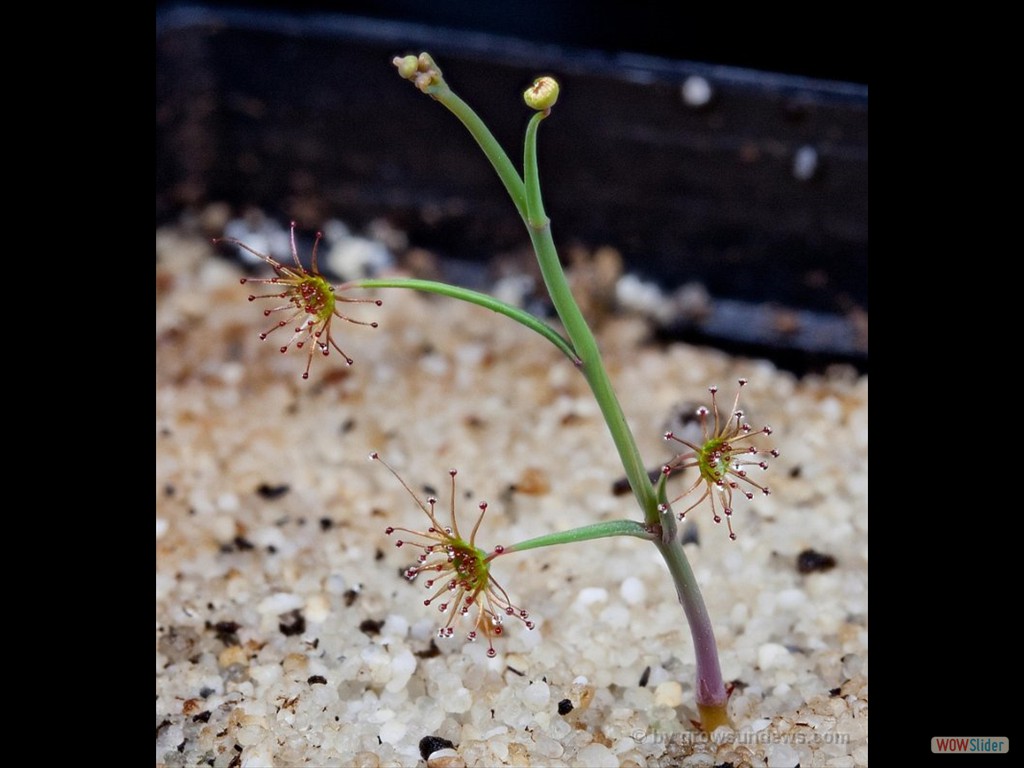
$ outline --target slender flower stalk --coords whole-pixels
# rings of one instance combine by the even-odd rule
[[[661,534],[660,526],[651,526],[632,520],[613,520],[542,535],[505,547],[505,555],[543,547],[575,543],[609,537],[628,536],[650,541],[657,541]]]
[[[536,147],[537,131],[542,120],[550,115],[550,105],[533,116],[527,128],[524,155],[524,175],[529,230],[543,275],[554,305],[577,352],[584,361],[581,369],[598,403],[617,449],[633,493],[648,525],[661,527],[662,537],[654,542],[667,565],[676,587],[677,596],[687,618],[695,648],[697,679],[697,702],[702,728],[708,732],[729,722],[726,706],[728,697],[721,672],[712,624],[695,578],[679,540],[669,504],[664,501],[664,485],[659,486],[660,498],[652,487],[637,446],[602,360],[597,343],[570,290],[552,238],[550,224],[542,203]],[[526,99],[529,106],[533,106],[528,90]]]
[[[392,278],[372,278],[357,280],[351,283],[352,287],[369,288],[404,288],[442,295],[454,298],[486,308],[510,318],[541,335],[552,343],[576,365],[581,364],[570,343],[557,331],[536,317],[521,309],[501,301],[489,295],[458,286],[435,281],[413,278],[396,277]]]
[[[394,57],[393,62],[402,77],[411,81],[420,90],[441,103],[461,121],[482,149],[509,193],[521,216],[526,220],[525,197],[522,178],[497,140],[476,113],[450,89],[444,80],[440,69],[428,53],[424,52],[417,56]]]
[[[394,59],[400,74],[450,109],[467,127],[497,171],[527,227],[553,305],[566,330],[568,340],[605,420],[644,519],[643,529],[646,533],[661,532],[653,541],[668,566],[693,636],[697,666],[697,703],[703,729],[709,732],[729,721],[726,707],[728,697],[721,673],[712,625],[698,587],[677,534],[676,520],[665,492],[665,482],[670,472],[697,465],[702,477],[690,490],[711,482],[703,498],[716,493],[731,516],[731,492],[743,481],[768,491],[745,477],[745,461],[738,458],[743,449],[734,445],[745,438],[742,421],[719,424],[716,405],[715,433],[706,436],[702,447],[685,444],[693,453],[678,456],[666,468],[656,487],[652,485],[600,355],[598,345],[572,294],[559,259],[541,197],[536,146],[539,125],[550,113],[559,93],[558,84],[552,77],[539,78],[524,94],[526,104],[537,111],[527,125],[522,176],[517,173],[502,148],[471,109],[450,90],[435,62],[428,54]]]

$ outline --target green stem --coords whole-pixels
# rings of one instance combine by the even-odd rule
[[[663,530],[663,536],[654,542],[668,567],[677,591],[677,596],[687,618],[695,651],[697,685],[696,698],[701,716],[702,726],[709,733],[719,725],[729,723],[726,707],[728,698],[721,672],[717,646],[712,624],[696,579],[684,551],[677,529],[675,516],[667,499],[666,485],[668,474],[661,474],[656,489]]]
[[[697,701],[703,727],[709,732],[729,721],[726,710],[727,696],[721,674],[713,628],[694,575],[676,533],[675,519],[665,495],[665,475],[659,480],[657,494],[651,483],[600,356],[596,341],[571,293],[554,245],[541,197],[536,148],[537,127],[549,112],[536,113],[527,127],[524,156],[524,173],[527,208],[527,224],[546,284],[557,312],[575,349],[583,362],[581,368],[595,396],[610,430],[632,488],[649,526],[660,525],[661,535],[655,542],[670,571],[694,641],[697,672]]]
[[[631,536],[651,541],[658,539],[659,533],[655,531],[645,524],[632,520],[612,520],[564,531],[547,534],[526,540],[504,548],[502,554],[508,554],[543,547],[585,541],[614,536]]]
[[[534,316],[521,309],[500,301],[491,296],[464,288],[440,282],[410,278],[390,278],[386,279],[363,279],[350,282],[346,286],[364,288],[405,288],[443,295],[478,305],[509,317],[546,338],[568,357],[576,365],[580,365],[580,359],[574,352],[570,344],[555,330]]]
[[[680,542],[659,540],[654,542],[667,565],[675,584],[679,601],[686,615],[694,645],[697,671],[697,703],[703,707],[719,706],[724,707],[727,697],[719,663],[717,647],[712,624],[694,575]]]
[[[528,229],[539,263],[543,278],[555,308],[582,363],[581,369],[598,403],[617,449],[632,490],[648,524],[652,525],[660,523],[656,498],[648,474],[600,356],[597,343],[571,292],[552,238],[549,220],[545,213],[541,196],[536,147],[537,129],[548,112],[534,114],[527,127],[524,155],[524,168]]]
[[[648,476],[637,447],[600,356],[597,343],[572,294],[558,257],[541,197],[536,145],[539,123],[550,113],[550,109],[535,114],[529,122],[526,133],[523,176],[521,180],[500,146],[472,110],[442,83],[431,87],[432,95],[451,109],[470,130],[505,184],[527,226],[546,286],[585,376],[605,419],[634,494],[644,515],[643,537],[651,539],[653,531],[660,530],[660,536],[652,536],[669,569],[691,630],[697,663],[697,702],[703,728],[710,733],[718,725],[728,723],[726,691],[722,679],[712,625],[694,576],[677,535],[674,514],[666,500],[663,476],[656,492]],[[535,547],[565,542],[552,539],[566,534],[554,534],[515,545],[519,551],[536,540]],[[600,535],[635,535],[624,530]]]
[[[497,140],[476,113],[443,82],[429,87],[428,93],[452,112],[467,128],[495,169],[523,219],[526,220],[526,206],[523,181],[515,167]]]

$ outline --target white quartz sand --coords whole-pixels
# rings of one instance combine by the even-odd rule
[[[353,367],[336,355],[315,359],[309,381],[300,379],[306,356],[256,337],[269,323],[239,284],[240,269],[216,256],[206,242],[170,228],[157,235],[156,762],[161,765],[274,766],[859,766],[867,764],[867,379],[845,370],[799,379],[766,363],[682,345],[648,344],[644,323],[628,316],[607,321],[598,333],[611,375],[642,452],[653,469],[673,455],[662,435],[678,414],[708,400],[707,385],[718,384],[729,406],[737,377],[749,378],[742,404],[752,422],[773,426],[772,442],[782,453],[765,476],[773,494],[736,505],[734,542],[704,507],[689,513],[699,542],[686,547],[715,625],[724,677],[736,683],[729,706],[735,730],[719,729],[710,740],[695,729],[694,656],[690,635],[665,567],[653,546],[637,539],[609,539],[509,555],[498,560],[493,573],[538,625],[532,632],[512,621],[489,660],[486,642],[435,639],[440,614],[423,605],[424,587],[400,577],[414,556],[384,535],[386,525],[424,528],[425,518],[384,466],[366,459],[378,450],[418,492],[430,485],[446,510],[450,467],[458,468],[457,509],[470,521],[482,499],[490,506],[477,540],[486,548],[601,520],[639,516],[631,496],[610,491],[623,470],[583,377],[548,343],[520,326],[476,306],[402,291],[380,291],[384,307],[356,306],[352,315],[381,323],[376,331],[341,323],[334,330]],[[800,573],[797,556],[808,549],[835,559],[834,568]]]

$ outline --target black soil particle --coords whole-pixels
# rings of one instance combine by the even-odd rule
[[[216,633],[216,638],[226,646],[239,645],[240,643],[236,633],[241,627],[240,623],[233,621],[219,621],[211,627]]]
[[[378,635],[385,622],[382,620],[365,619],[359,624],[359,629],[369,636]]]
[[[271,485],[266,483],[262,483],[256,488],[256,493],[263,498],[269,500],[277,499],[283,496],[289,492],[290,488],[289,484]]]
[[[837,563],[836,559],[831,555],[820,553],[812,549],[806,549],[799,553],[796,559],[796,566],[798,571],[803,574],[827,571],[835,567]]]
[[[279,629],[284,635],[289,636],[299,635],[305,631],[306,627],[306,622],[304,617],[300,611],[297,609],[281,616],[282,620],[279,624]]]
[[[419,743],[419,748],[421,756],[425,760],[429,759],[430,755],[439,750],[444,749],[454,749],[454,743],[444,738],[433,736],[426,736],[421,739]]]
[[[644,670],[639,680],[639,687],[646,687],[648,683],[651,671],[651,667],[647,666]]]

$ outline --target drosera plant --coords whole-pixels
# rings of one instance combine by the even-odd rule
[[[532,629],[528,613],[515,604],[491,572],[497,558],[537,548],[625,535],[652,543],[666,563],[690,629],[696,656],[696,699],[700,727],[707,732],[728,723],[728,693],[722,676],[712,624],[683,547],[676,522],[707,500],[716,524],[726,519],[730,537],[737,538],[732,526],[733,499],[771,491],[748,475],[753,469],[764,471],[778,451],[757,446],[754,438],[771,435],[771,427],[751,428],[739,407],[739,391],[729,414],[720,413],[716,387],[711,387],[711,408],[697,409],[704,433],[698,443],[668,433],[663,436],[685,448],[664,466],[654,481],[648,473],[603,362],[596,339],[573,296],[559,258],[542,201],[537,158],[537,139],[540,123],[549,117],[561,90],[553,77],[539,77],[522,95],[533,112],[525,133],[522,176],[479,116],[451,90],[430,54],[394,58],[399,74],[448,109],[463,123],[493,166],[523,220],[535,252],[548,293],[565,335],[535,316],[484,293],[436,281],[395,277],[359,279],[333,289],[317,271],[315,245],[312,270],[302,268],[292,239],[296,268],[286,267],[236,241],[231,241],[272,265],[278,277],[257,281],[283,289],[267,296],[288,301],[264,313],[292,310],[289,321],[280,322],[263,335],[298,320],[291,343],[311,345],[303,378],[307,378],[314,348],[327,355],[331,346],[340,351],[329,332],[333,316],[359,325],[377,325],[349,318],[336,310],[336,301],[376,302],[338,296],[342,290],[403,288],[439,294],[485,307],[520,323],[554,344],[582,374],[594,395],[640,511],[640,518],[604,521],[485,550],[475,544],[487,507],[484,503],[467,540],[459,530],[455,507],[455,471],[451,469],[452,495],[448,525],[437,518],[435,498],[420,499],[392,467],[376,453],[370,454],[395,476],[430,521],[426,531],[389,527],[387,535],[400,534],[395,544],[420,549],[416,565],[405,571],[408,578],[424,577],[430,596],[423,601],[447,615],[438,633],[443,637],[453,636],[458,619],[467,618],[469,639],[487,638],[489,656],[497,654],[492,640],[503,633],[505,617],[513,617]],[[667,484],[671,476],[695,468],[699,477],[682,493],[669,501]],[[697,498],[678,514],[672,504],[693,498]]]
[[[731,524],[733,492],[737,491],[751,501],[755,495],[747,486],[755,488],[765,495],[770,495],[769,487],[758,483],[749,476],[749,467],[755,466],[763,470],[769,469],[767,459],[759,458],[765,454],[755,445],[745,442],[759,434],[772,435],[772,428],[766,425],[756,431],[743,420],[744,412],[738,409],[740,393],[738,388],[731,413],[728,418],[722,419],[716,399],[717,385],[708,388],[712,398],[713,430],[708,432],[708,409],[701,405],[697,410],[703,433],[702,443],[695,444],[676,436],[673,432],[664,433],[664,439],[678,442],[691,450],[677,456],[662,468],[665,477],[679,469],[698,468],[698,477],[688,489],[670,502],[675,503],[687,497],[695,491],[702,488],[703,492],[691,505],[678,514],[679,521],[707,498],[710,502],[714,523],[721,523],[722,519],[718,512],[719,504],[726,519],[730,538],[737,539]],[[778,449],[768,449],[767,454],[774,458],[779,456]],[[749,382],[742,377],[738,382],[740,389]]]
[[[273,287],[271,293],[248,296],[249,301],[273,298],[286,302],[263,311],[265,318],[280,312],[286,313],[285,319],[278,320],[268,329],[260,334],[260,340],[266,340],[270,334],[293,323],[293,336],[278,349],[283,355],[293,343],[297,349],[308,348],[307,363],[301,378],[308,379],[314,354],[318,349],[323,356],[329,356],[332,346],[350,366],[354,362],[338,345],[332,333],[332,323],[335,317],[353,324],[377,328],[378,322],[358,320],[341,313],[337,307],[338,303],[369,303],[381,306],[381,299],[353,298],[341,295],[350,285],[333,286],[318,270],[318,248],[323,233],[317,232],[312,253],[310,270],[303,266],[298,254],[295,236],[295,221],[291,222],[290,241],[294,267],[282,264],[269,255],[263,254],[234,238],[216,238],[213,243],[231,243],[256,256],[271,266],[276,274],[271,278],[242,278],[239,282],[261,284]]]
[[[435,574],[425,579],[424,588],[435,591],[422,602],[428,606],[437,601],[437,610],[448,615],[447,622],[437,630],[440,638],[452,638],[454,631],[453,622],[472,613],[467,639],[474,642],[481,635],[487,638],[489,658],[497,655],[491,639],[502,634],[505,616],[517,618],[531,631],[535,626],[526,610],[513,604],[506,591],[491,574],[491,561],[505,553],[504,546],[498,545],[488,552],[476,546],[476,536],[488,507],[485,501],[478,503],[479,515],[467,539],[460,533],[455,510],[457,469],[448,470],[451,480],[450,525],[441,524],[435,513],[436,497],[421,499],[391,466],[381,458],[377,452],[372,452],[369,459],[380,462],[394,475],[430,521],[430,525],[424,532],[390,525],[384,532],[389,536],[402,532],[414,536],[412,540],[397,538],[394,545],[399,548],[408,545],[421,550],[416,563],[405,570],[404,576],[412,582],[424,573]]]

